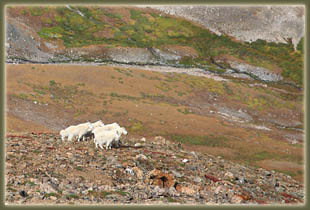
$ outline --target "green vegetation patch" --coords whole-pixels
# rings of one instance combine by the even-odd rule
[[[64,30],[64,29],[59,26],[56,26],[48,28],[43,28],[38,32],[39,36],[43,38],[48,39],[53,38],[51,39],[61,38],[63,36]]]
[[[125,75],[129,77],[133,77],[132,70],[123,69],[117,68],[113,68],[120,73]]]
[[[194,113],[190,110],[186,108],[185,107],[183,111],[181,108],[178,108],[177,111],[182,113],[185,114],[190,114]]]
[[[116,98],[130,100],[138,101],[140,98],[138,97],[128,95],[120,94],[113,92],[109,94],[111,95],[110,96],[114,98]]]
[[[169,196],[168,195],[167,200],[169,203],[174,202],[179,202],[179,201]]]
[[[183,82],[188,85],[192,88],[194,89],[198,89],[202,90],[203,89],[209,92],[211,92],[216,93],[220,95],[224,94],[225,90],[225,89],[222,82],[216,81],[212,79],[201,77],[189,76],[185,76]]]
[[[8,187],[7,189],[8,191],[17,192],[17,190],[11,187]]]
[[[41,16],[49,10],[48,7],[29,7],[30,14],[33,16]]]
[[[83,171],[83,167],[79,166],[75,167],[76,170]]]
[[[267,151],[260,151],[262,152],[255,153],[252,158],[253,160],[258,161],[268,159],[272,159],[274,156],[274,154],[272,154]]]
[[[45,193],[44,196],[46,198],[48,198],[52,196],[59,198],[61,197],[61,195],[57,193]]]
[[[230,140],[225,137],[221,136],[208,135],[204,136],[196,136],[186,135],[172,134],[174,135],[169,135],[168,138],[172,139],[172,140],[186,144],[195,145],[202,145],[212,147],[226,147],[229,141]]]
[[[129,193],[124,191],[118,190],[116,191],[115,192],[115,193],[121,195],[122,196],[126,196],[131,194]]]
[[[66,197],[68,200],[75,199],[79,199],[79,196],[76,194],[70,193],[66,195]]]
[[[168,84],[164,82],[160,82],[160,83],[161,84],[157,85],[154,86],[164,92],[167,92],[171,90],[171,88]]]
[[[129,130],[130,132],[134,132],[135,133],[140,132],[145,130],[145,128],[143,124],[143,123],[138,121],[138,122],[133,123],[130,127]]]

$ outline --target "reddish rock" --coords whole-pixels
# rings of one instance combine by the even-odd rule
[[[196,191],[193,189],[189,187],[182,187],[182,193],[188,194],[189,195],[193,195]]]
[[[215,182],[222,181],[220,180],[215,177],[211,175],[205,175],[205,178],[213,181],[214,182]]]
[[[286,201],[284,202],[288,203],[293,202],[297,202],[295,200],[301,201],[301,200],[294,196],[286,193],[284,192],[280,193],[280,195],[282,195],[284,197],[289,198],[284,200]],[[289,199],[293,199],[291,200],[287,200]]]
[[[253,200],[259,204],[267,204],[267,202],[263,200],[254,199],[256,200]]]
[[[138,179],[143,179],[143,174],[142,170],[138,169],[140,168],[135,167],[131,169],[135,172],[135,173]]]
[[[248,193],[244,193],[242,194],[238,194],[238,196],[239,196],[244,200],[250,200],[251,199],[251,195],[248,194]]]
[[[240,196],[238,195],[234,195],[231,200],[231,202],[235,204],[239,204],[243,202],[244,199]]]
[[[177,183],[176,183],[174,187],[175,187],[176,191],[180,193],[181,191],[182,193],[182,185]]]
[[[168,187],[174,186],[175,182],[173,175],[172,175],[165,173],[164,173],[157,169],[155,169],[151,171],[149,175],[149,179],[154,181],[151,181],[151,184],[156,185],[162,187]]]

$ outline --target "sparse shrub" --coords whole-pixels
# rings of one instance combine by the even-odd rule
[[[54,80],[50,80],[49,83],[50,86],[52,87],[57,86],[57,84]]]
[[[36,92],[42,95],[45,95],[47,93],[42,90],[38,89],[34,89],[34,92]]]
[[[118,194],[120,194],[118,195],[125,196],[130,195],[130,193],[124,191],[118,190],[114,192]]]
[[[253,158],[256,162],[257,161],[268,159],[272,159],[274,156],[274,155],[266,151],[262,151],[262,152],[255,153],[253,156]]]
[[[296,49],[300,51],[302,53],[304,53],[304,38],[303,36],[297,45]]]
[[[66,195],[66,198],[69,200],[73,199],[77,199],[80,197],[76,194],[70,193]]]
[[[132,19],[136,19],[140,17],[141,13],[141,12],[137,10],[132,9],[130,10],[131,18]]]
[[[48,10],[48,8],[46,7],[30,7],[29,10],[30,10],[30,14],[33,16],[42,16],[44,12]]]
[[[79,166],[75,167],[76,170],[83,171],[83,168]]]
[[[178,108],[177,111],[182,113],[185,114],[192,114],[192,111],[187,109],[188,108],[184,108],[184,112],[182,109]]]
[[[233,91],[228,84],[224,82],[223,85],[225,92],[229,95],[233,95],[234,94]]]
[[[145,128],[142,123],[143,122],[136,122],[128,129],[132,132],[139,132],[145,130]]]
[[[18,98],[26,100],[28,99],[28,95],[24,93],[20,93],[18,97]]]
[[[172,89],[170,87],[167,83],[163,82],[159,82],[161,83],[158,85],[156,85],[154,86],[161,90],[165,92],[167,92]]]

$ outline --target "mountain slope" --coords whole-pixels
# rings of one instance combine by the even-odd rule
[[[43,8],[31,7],[9,7],[7,12],[8,22],[8,60],[27,60],[35,62],[61,62],[76,61],[99,62],[108,61],[121,63],[152,64],[169,65],[183,67],[197,67],[220,74],[230,69],[236,72],[244,72],[241,67],[248,64],[262,68],[255,69],[256,74],[250,71],[246,73],[255,79],[277,82],[283,78],[283,82],[302,86],[303,64],[302,39],[295,51],[292,39],[287,38],[286,43],[276,43],[259,40],[250,43],[237,41],[233,38],[223,34],[220,36],[196,24],[185,19],[167,15],[148,8],[122,7],[79,7],[68,6],[64,7],[47,7]],[[31,28],[32,42],[38,42],[36,49],[32,49],[35,44],[31,47],[13,43],[16,38],[10,38],[19,31],[21,22]],[[236,68],[231,63],[237,62],[242,66]],[[222,62],[223,56],[227,59],[222,63],[217,63],[219,57]],[[270,79],[265,76],[269,74],[275,76]],[[29,57],[23,48],[29,49]],[[33,51],[37,56],[32,56]],[[45,56],[46,52],[51,56]],[[39,49],[41,53],[35,52]]]

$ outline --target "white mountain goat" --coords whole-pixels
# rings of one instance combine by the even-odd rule
[[[123,135],[127,135],[127,132],[125,128],[121,127],[120,127],[116,129],[120,134],[120,135],[125,134]],[[113,144],[114,142],[119,148],[121,144],[120,136],[119,138],[112,142],[112,146]]]
[[[89,137],[90,138],[94,138],[94,133],[92,132],[95,128],[104,126],[104,123],[100,120],[94,123],[92,123],[93,129],[84,134],[82,138],[83,138],[83,142],[85,139],[85,138]]]
[[[120,138],[120,133],[116,130],[110,130],[97,134],[95,134],[94,143],[95,141],[96,148],[98,148],[98,144],[100,148],[103,149],[103,144],[105,144],[106,149],[108,149],[112,142],[119,138]]]
[[[104,131],[113,130],[120,128],[120,125],[119,127],[118,123],[111,123],[113,124],[102,125],[104,126],[94,128],[92,132],[95,133],[93,134],[99,133]]]
[[[118,145],[120,144],[120,137],[122,134],[127,135],[127,132],[125,128],[118,127],[118,128],[111,130],[101,130],[101,132],[97,132],[93,135],[95,135],[94,141],[96,146],[96,148],[98,148],[98,144],[102,150],[103,149],[102,145],[105,144],[106,148],[107,149],[111,149],[114,142],[115,143]]]
[[[80,141],[81,140],[83,135],[84,135],[88,132],[93,130],[93,125],[89,122],[85,123],[84,123],[77,125],[69,126],[69,127],[65,129],[60,131],[60,133],[62,141],[64,141],[66,136],[67,138],[68,136],[68,141],[73,141],[71,140],[75,137],[78,137],[78,141]]]

